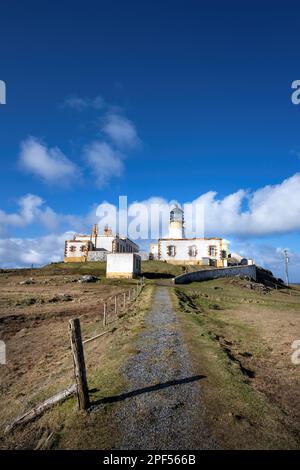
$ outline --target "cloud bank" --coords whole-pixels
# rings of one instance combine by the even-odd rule
[[[286,233],[300,230],[300,173],[298,173],[275,185],[269,185],[252,192],[242,189],[221,199],[218,197],[216,192],[209,192],[202,195],[193,202],[203,204],[205,212],[205,231],[209,234],[218,232],[224,235],[232,235],[248,237],[271,235]]]
[[[300,230],[300,172],[275,185],[269,185],[252,192],[242,189],[219,199],[217,193],[210,191],[196,198],[191,204],[204,206],[204,227],[206,236],[234,236],[242,238],[253,238],[295,232]],[[8,213],[0,209],[0,221],[2,228],[8,226],[23,227],[43,218],[52,219],[52,226],[57,225],[65,220],[69,225],[84,219],[70,215],[58,214],[44,203],[43,199],[37,195],[27,194],[18,200],[19,211],[15,213]],[[108,144],[96,141],[85,147],[84,152],[87,163],[93,167],[99,184],[103,184],[105,177],[110,175],[111,170],[118,175],[122,170],[122,155],[111,148]],[[142,207],[146,207],[145,218],[140,220],[148,225],[149,220],[148,215],[152,204],[174,204],[175,200],[171,201],[158,197],[153,197],[142,201],[135,201],[128,206],[128,211],[133,217]],[[99,211],[108,203],[104,202],[97,206]],[[117,212],[119,207],[108,205]]]

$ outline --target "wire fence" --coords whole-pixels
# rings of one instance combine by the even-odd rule
[[[101,337],[112,332],[117,326],[117,321],[129,312],[144,286],[144,278],[141,278],[137,284],[100,301],[97,307],[93,311],[82,314],[77,318],[69,317],[69,333],[66,325],[65,334],[60,339],[56,356],[56,367],[51,363],[51,373],[44,376],[43,380],[30,384],[24,399],[20,400],[16,408],[20,415],[6,427],[6,433],[17,425],[28,421],[54,404],[75,393],[79,399],[82,382],[78,380],[78,374],[82,375],[82,367],[76,365],[74,346],[74,339],[77,343],[77,347],[81,348],[84,364],[87,374],[99,363],[99,345],[101,341]],[[79,327],[80,334],[71,335],[70,326],[75,320]],[[79,407],[86,409],[87,405],[81,406],[79,401]]]

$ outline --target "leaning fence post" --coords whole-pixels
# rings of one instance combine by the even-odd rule
[[[76,383],[78,400],[79,409],[85,410],[89,408],[90,404],[88,387],[86,375],[86,369],[85,364],[83,347],[81,333],[80,320],[77,318],[69,320],[69,326],[71,345],[73,357],[74,367],[74,371]]]
[[[107,317],[107,305],[105,301],[103,304],[103,326],[105,326],[107,322],[106,315]]]

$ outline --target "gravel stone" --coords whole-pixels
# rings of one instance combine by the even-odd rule
[[[139,352],[130,358],[123,370],[126,379],[127,387],[123,394],[123,399],[116,411],[116,419],[119,424],[121,436],[121,449],[147,450],[164,449],[211,449],[217,447],[215,441],[205,423],[205,409],[201,396],[201,381],[206,379],[202,376],[195,376],[192,370],[189,356],[181,335],[178,320],[172,306],[168,287],[156,287],[154,301],[145,321],[145,330],[141,335],[137,345]]]

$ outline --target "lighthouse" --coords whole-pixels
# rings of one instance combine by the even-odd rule
[[[182,209],[181,209],[176,205],[174,209],[172,209],[170,213],[169,232],[169,238],[172,239],[181,239],[185,238],[184,229],[184,213]]]
[[[186,239],[184,223],[184,211],[175,204],[169,214],[169,237],[160,238],[157,243],[150,244],[150,259],[164,261],[172,264],[185,265],[194,265],[223,267],[227,267],[228,247],[226,240],[218,237],[202,238],[195,237]]]

